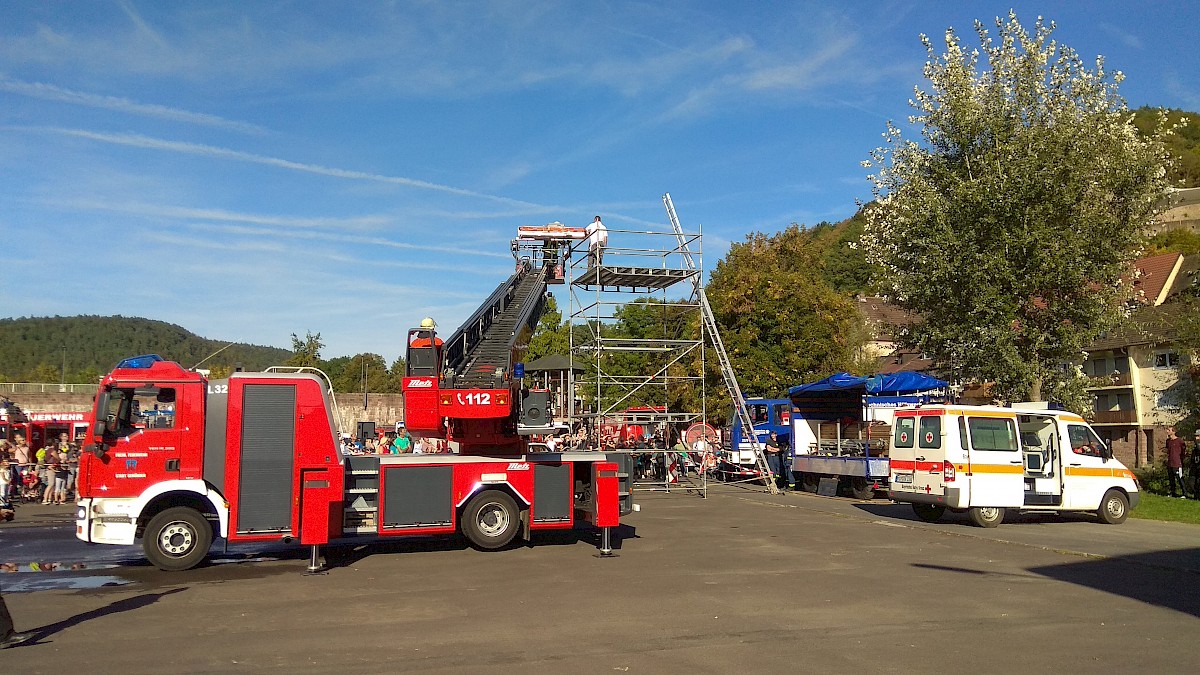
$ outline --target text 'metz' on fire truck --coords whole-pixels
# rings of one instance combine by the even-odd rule
[[[283,541],[313,547],[310,569],[317,568],[318,546],[342,540],[461,533],[478,549],[502,549],[518,536],[529,541],[535,531],[571,529],[585,522],[599,529],[601,555],[612,555],[611,532],[633,508],[627,455],[594,452],[530,453],[529,437],[554,430],[547,392],[523,389],[518,358],[543,305],[549,261],[545,254],[574,236],[538,241],[537,250],[454,335],[442,342],[431,322],[409,332],[404,390],[407,429],[427,437],[444,438],[458,446],[458,454],[352,456],[341,453],[336,405],[327,376],[314,369],[282,368],[238,373],[215,381],[153,355],[126,359],[101,381],[88,453],[80,460],[77,537],[89,543],[132,544],[140,538],[148,561],[163,570],[185,570],[203,562],[216,536],[229,543]]]

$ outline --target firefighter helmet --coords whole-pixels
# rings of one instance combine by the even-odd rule
[[[420,323],[420,328],[427,329],[431,329],[436,328],[437,324],[431,317],[425,317]]]

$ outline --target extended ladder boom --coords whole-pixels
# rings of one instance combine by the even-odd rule
[[[746,407],[744,398],[726,351],[710,305],[703,287],[703,283],[700,275],[694,275],[693,280],[700,305],[702,320],[712,339],[714,350],[717,354],[721,375],[733,402],[735,412],[738,416],[753,451],[758,468],[767,478],[767,488],[772,495],[778,493],[774,474],[766,460],[763,449],[754,431],[754,425]],[[679,245],[680,251],[689,270],[697,270],[696,265],[687,243],[687,239],[678,220],[670,195],[666,193],[662,198]]]
[[[501,284],[470,318],[451,335],[445,346],[445,369],[451,373],[453,388],[485,388],[490,387],[498,369],[508,371],[511,366],[511,353],[518,335],[526,328],[533,329],[544,310],[547,268],[543,266],[538,269],[518,272]]]

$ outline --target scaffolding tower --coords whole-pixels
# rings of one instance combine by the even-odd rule
[[[703,270],[684,254],[701,252],[701,234],[621,229],[610,229],[601,264],[591,264],[586,241],[577,243],[568,264],[570,346],[574,361],[587,365],[586,371],[575,376],[573,391],[578,391],[581,398],[572,400],[571,418],[584,422],[600,441],[641,428],[661,434],[663,447],[630,450],[642,460],[636,465],[638,488],[663,491],[688,490],[706,496],[709,465],[720,448],[687,447],[684,453],[673,447],[688,426],[706,423],[707,404],[704,377],[706,323],[700,319],[701,301],[697,294]],[[636,330],[618,334],[617,325],[621,320]],[[679,401],[695,402],[686,409],[679,409]]]

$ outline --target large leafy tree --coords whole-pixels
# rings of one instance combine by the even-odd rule
[[[1038,399],[1071,377],[1061,364],[1079,360],[1083,347],[1119,320],[1129,267],[1167,186],[1164,116],[1149,132],[1139,133],[1117,89],[1122,73],[1106,71],[1102,57],[1090,69],[1073,50],[1050,39],[1055,26],[1039,19],[1030,33],[1011,12],[1005,21],[997,18],[995,38],[977,21],[978,49],[966,49],[952,29],[945,34],[945,52],[939,55],[928,37],[920,36],[930,55],[924,71],[929,90],[916,89],[910,123],[920,128],[921,142],[906,139],[899,128],[889,123],[884,146],[870,154],[876,203],[869,209],[862,242],[870,261],[882,267],[880,284],[895,302],[924,319],[911,328],[906,338],[958,376],[995,382],[1001,397]]]
[[[545,308],[531,337],[526,360],[530,361],[549,355],[565,355],[569,353],[569,342],[568,325],[563,322],[562,314],[553,295],[549,295],[546,300]]]
[[[363,353],[350,358],[346,364],[337,375],[329,375],[333,380],[334,390],[340,392],[363,392],[365,383],[365,391],[375,393],[384,393],[389,391],[391,386],[391,380],[386,362],[382,356],[374,353]]]
[[[843,370],[858,370],[856,358],[860,356],[864,334],[854,302],[832,288],[822,277],[824,249],[811,245],[811,238],[799,225],[793,225],[771,237],[761,233],[749,234],[744,242],[733,244],[727,257],[717,263],[707,287],[707,295],[740,386],[746,395],[781,396],[789,387]]]
[[[293,354],[285,362],[285,366],[320,367],[320,350],[325,346],[321,339],[320,333],[306,332],[305,338],[301,339],[295,333],[291,334]]]

